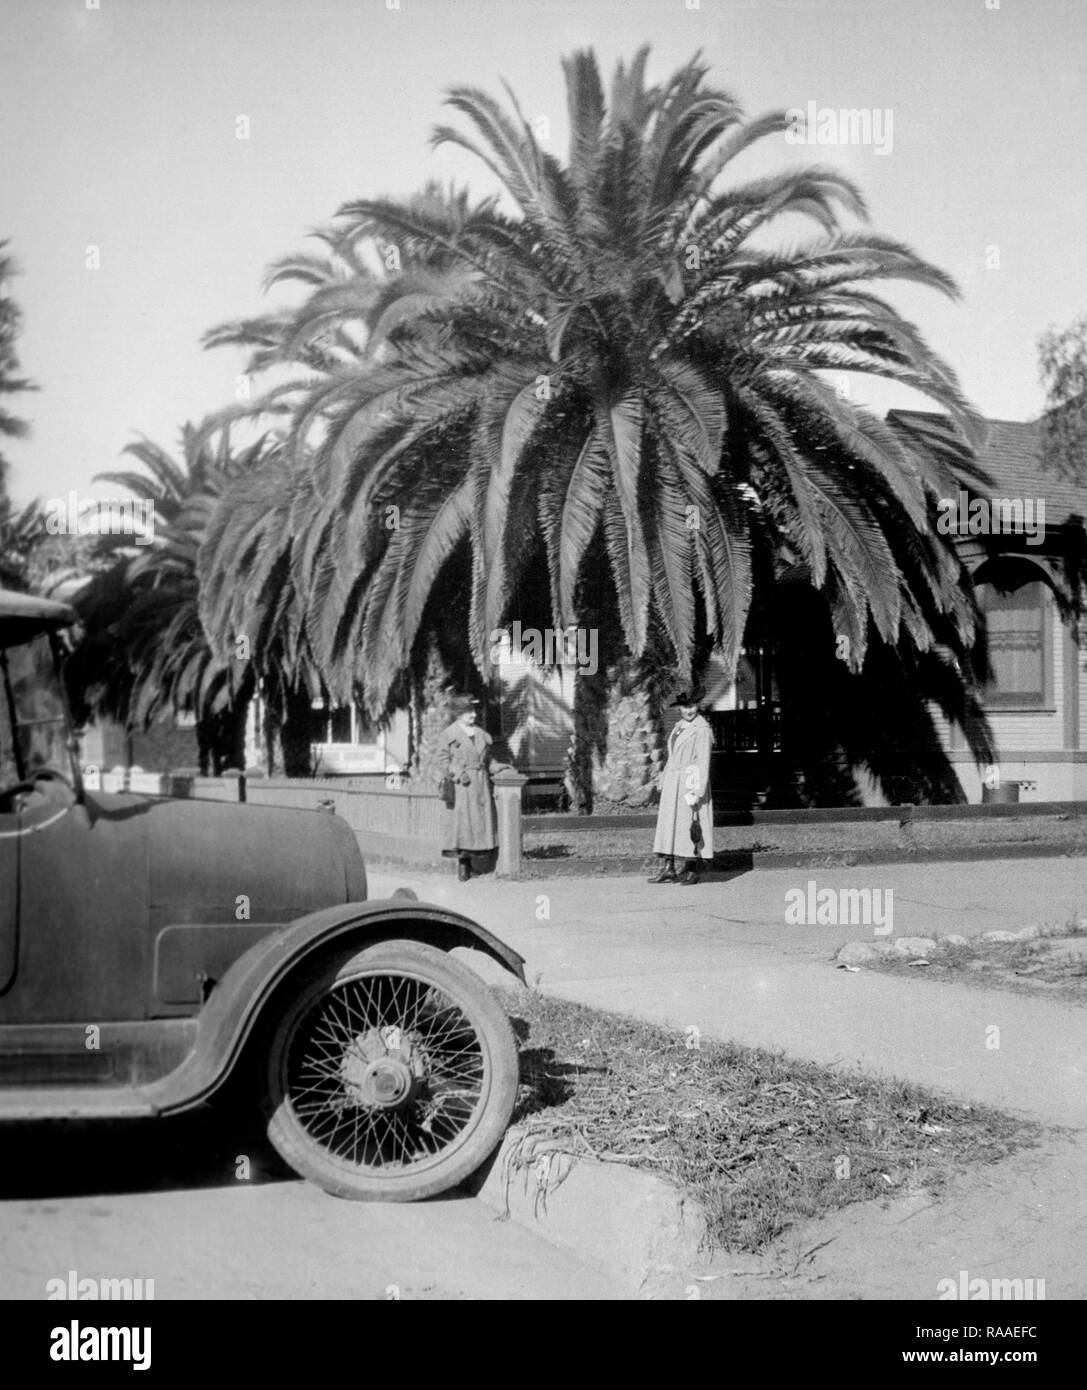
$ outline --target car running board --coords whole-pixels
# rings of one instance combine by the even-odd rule
[[[131,1087],[60,1087],[34,1088],[20,1087],[0,1092],[0,1121],[21,1120],[148,1118],[157,1114],[157,1108]]]

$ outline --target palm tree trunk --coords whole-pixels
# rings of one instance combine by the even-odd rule
[[[571,742],[565,761],[564,783],[573,813],[579,815],[592,815],[594,803],[594,770],[601,762],[607,745],[608,683],[605,673],[599,669],[590,675],[578,668],[575,672],[574,696],[572,713],[573,729]]]
[[[661,687],[664,673],[654,670],[649,663],[625,655],[610,668],[606,712],[606,743],[603,759],[594,758],[594,795],[616,806],[635,808],[651,804],[658,791],[663,762],[662,755]]]
[[[428,647],[426,665],[421,675],[413,675],[411,707],[412,735],[411,770],[412,780],[427,790],[436,790],[439,778],[436,760],[439,737],[452,721],[451,705],[450,674],[435,644],[432,640]]]
[[[283,709],[283,716],[279,731],[279,741],[283,764],[284,775],[288,777],[307,778],[313,776],[313,722],[312,699],[305,686],[287,691]]]
[[[197,730],[201,774],[219,776],[226,769],[244,770],[246,763],[246,728],[249,709],[253,694],[253,683],[251,677],[242,684],[227,707],[209,718],[198,721]]]

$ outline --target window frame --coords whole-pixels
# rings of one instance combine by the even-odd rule
[[[999,693],[987,683],[982,694],[982,705],[987,713],[996,714],[1019,713],[1056,713],[1053,631],[1053,601],[1049,586],[1042,577],[1026,580],[1013,590],[1003,590],[991,580],[984,580],[976,585],[978,591],[986,588],[998,599],[1011,599],[1028,587],[1036,586],[1039,592],[1039,602],[1036,610],[1040,616],[1040,630],[1041,690],[1037,698],[1018,692]],[[988,610],[981,608],[986,622],[986,633],[990,638]]]
[[[322,707],[315,707],[314,713],[323,715],[323,726],[320,739],[314,740],[314,747],[321,749],[344,748],[367,748],[379,746],[380,729],[377,723],[368,719],[355,701],[348,705],[335,706],[322,702]],[[350,713],[349,739],[344,740],[332,739],[334,717],[348,709]],[[369,737],[359,737],[362,730],[366,729]]]

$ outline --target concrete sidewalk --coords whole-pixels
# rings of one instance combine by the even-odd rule
[[[455,908],[478,920],[525,956],[527,979],[557,996],[742,1043],[770,1047],[823,1063],[897,1077],[1062,1126],[1087,1127],[1087,1009],[1009,993],[835,968],[832,958],[841,943],[874,938],[872,926],[798,926],[785,924],[785,893],[814,879],[819,888],[867,887],[893,890],[894,938],[1008,929],[1087,916],[1087,867],[1082,860],[1057,859],[848,869],[762,871],[689,888],[647,885],[642,879],[569,879],[515,884],[480,878],[461,885],[448,875],[372,875],[374,896],[404,883],[425,899]],[[491,980],[505,973],[487,962],[481,967]]]

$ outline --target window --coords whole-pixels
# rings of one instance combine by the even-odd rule
[[[353,712],[350,706],[343,706],[332,709],[327,721],[327,731],[323,741],[328,743],[345,744],[353,743],[352,730],[352,718]]]
[[[67,727],[61,690],[54,668],[52,650],[47,636],[37,636],[29,642],[10,647],[0,655],[0,698],[6,707],[0,732],[0,776],[6,786],[31,775],[38,768],[51,767],[70,775],[71,769],[67,743]]]
[[[987,623],[990,660],[994,677],[986,689],[985,703],[991,709],[1011,708],[1026,709],[1046,707],[1050,702],[1051,683],[1048,632],[1048,605],[1044,585],[1040,580],[1022,584],[1008,594],[987,583],[978,586],[978,598]]]
[[[0,678],[0,789],[12,786],[23,779],[16,754],[15,734],[6,687]]]
[[[339,706],[327,711],[313,712],[317,723],[316,742],[327,745],[357,745],[374,743],[377,738],[377,728],[359,706]]]

